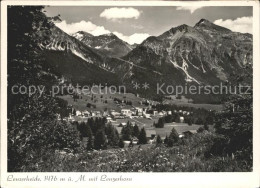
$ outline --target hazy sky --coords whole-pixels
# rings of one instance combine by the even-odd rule
[[[192,7],[169,7],[164,6],[158,7],[121,7],[97,6],[93,7],[89,6],[53,6],[49,7],[45,7],[47,16],[61,15],[62,22],[55,24],[69,34],[82,30],[90,33],[94,35],[100,35],[112,32],[122,39],[130,43],[141,43],[146,38],[151,35],[157,36],[173,27],[183,24],[193,26],[202,18],[208,19],[210,21],[228,28],[234,31],[246,33],[252,33],[252,7],[198,7],[200,6]]]

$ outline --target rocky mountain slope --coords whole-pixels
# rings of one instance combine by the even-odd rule
[[[89,47],[77,39],[67,34],[60,29],[54,26],[50,32],[50,39],[44,41],[44,36],[42,36],[42,42],[38,45],[42,50],[43,55],[45,56],[47,60],[48,66],[52,67],[52,71],[60,76],[64,76],[66,80],[70,80],[72,83],[91,84],[95,83],[97,84],[101,83],[104,84],[108,82],[111,84],[118,84],[117,77],[114,72],[110,67],[105,64],[106,55],[102,54],[97,49]]]
[[[236,76],[240,76],[246,73],[252,73],[252,34],[246,34],[238,33],[214,24],[207,20],[203,19],[192,27],[184,24],[169,30],[158,36],[152,36],[148,38],[134,48],[114,35],[109,34],[98,36],[93,36],[88,33],[80,31],[71,36],[67,34],[55,26],[51,32],[51,40],[47,41],[42,40],[40,46],[43,50],[51,63],[61,75],[65,75],[76,82],[89,83],[92,81],[112,84],[117,83],[125,84],[131,92],[148,93],[155,96],[156,87],[157,83],[161,83],[175,85],[193,84],[198,85],[213,85],[222,82],[232,82],[232,77]],[[133,90],[132,84],[136,82],[141,83],[147,82],[150,86],[150,90],[145,91],[137,90]],[[242,78],[247,82],[252,82],[246,78]],[[97,76],[103,78],[97,80]]]
[[[91,47],[97,49],[108,56],[113,57],[120,57],[125,55],[133,49],[134,47],[118,38],[117,36],[112,33],[102,35],[98,36],[94,36],[88,33],[83,31],[80,31],[76,33],[72,35],[72,36],[76,38],[80,41],[86,45]]]
[[[138,46],[123,58],[141,66],[149,67],[150,69],[157,70],[163,74],[165,70],[165,66],[170,66],[175,69],[172,73],[172,75],[177,74],[177,72],[181,73],[185,82],[191,82],[199,84],[214,84],[221,81],[228,81],[231,75],[242,73],[246,69],[245,67],[252,65],[252,35],[232,32],[228,29],[218,26],[202,18],[193,28],[187,25],[183,25],[173,28],[159,36],[155,37],[153,36],[146,39],[142,44]]]
[[[112,34],[95,37],[85,32],[79,32],[74,37],[67,34],[57,27],[54,26],[50,32],[50,39],[46,40],[43,35],[39,46],[42,50],[48,62],[53,68],[56,74],[63,75],[66,79],[70,80],[74,83],[78,82],[83,83],[89,83],[92,81],[95,83],[107,83],[109,84],[122,83],[124,74],[132,67],[135,66],[144,72],[146,68],[136,65],[131,62],[125,61],[116,57],[122,55],[122,51],[125,47],[128,51],[132,49],[130,45],[120,39]],[[91,41],[87,42],[87,37],[93,38]],[[107,48],[113,45],[113,49],[111,50]],[[115,55],[115,57],[111,57],[111,53]],[[103,44],[103,47],[98,47]],[[81,36],[85,36],[82,39]]]

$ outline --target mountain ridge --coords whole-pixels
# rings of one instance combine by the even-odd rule
[[[107,34],[98,36],[94,36],[86,32],[80,31],[72,36],[65,34],[62,30],[52,29],[52,40],[41,44],[42,49],[63,52],[55,55],[55,59],[57,59],[56,55],[67,54],[70,59],[75,58],[67,53],[72,53],[82,59],[82,62],[75,60],[79,69],[81,62],[87,72],[87,65],[84,61],[92,64],[90,70],[102,72],[101,69],[110,73],[107,80],[108,84],[113,76],[118,80],[112,83],[121,83],[126,85],[133,92],[137,92],[141,93],[142,91],[133,91],[131,85],[136,82],[141,83],[145,82],[149,83],[152,89],[156,88],[156,83],[162,83],[178,85],[192,84],[201,85],[214,85],[223,82],[231,82],[234,75],[243,75],[244,72],[252,72],[252,35],[235,32],[217,25],[203,18],[192,27],[184,24],[171,28],[160,35],[156,36],[150,36],[140,44],[131,49],[126,43],[113,34]],[[84,83],[84,79],[96,80],[84,76],[83,72],[79,71],[82,76],[74,74],[69,76],[76,76],[78,80]],[[73,68],[73,62],[66,62],[67,67]],[[70,70],[64,70],[62,67],[61,70],[68,75]],[[95,77],[95,73],[88,73],[93,77]],[[150,91],[151,95],[157,95]],[[58,66],[63,66],[60,62]],[[93,66],[99,67],[97,70]],[[49,60],[54,63],[56,61]]]
[[[73,34],[71,35],[76,38],[86,45],[90,47],[94,48],[100,51],[108,56],[113,57],[121,57],[125,55],[135,47],[133,46],[132,46],[115,35],[116,34],[111,33],[95,36],[83,31],[80,31]]]

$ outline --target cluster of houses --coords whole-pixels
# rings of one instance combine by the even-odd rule
[[[171,115],[174,113],[178,113],[180,116],[180,122],[183,123],[184,121],[184,116],[190,115],[190,112],[181,110],[167,111],[158,111],[155,109],[151,109],[151,107],[150,106],[140,107],[131,106],[131,107],[122,108],[120,111],[116,111],[112,109],[108,111],[90,110],[92,111],[85,110],[83,111],[77,110],[72,107],[71,108],[71,113],[69,113],[69,117],[64,118],[63,120],[69,121],[71,122],[75,121],[75,118],[78,119],[93,117],[106,117],[108,122],[112,122],[112,121],[117,119],[134,118],[142,118],[151,119],[152,121],[152,117],[161,117],[169,115]],[[57,118],[60,119],[60,117]]]

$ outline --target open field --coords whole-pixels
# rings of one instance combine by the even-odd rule
[[[202,108],[208,110],[212,110],[219,111],[223,110],[223,105],[219,104],[197,104],[189,102],[188,100],[184,98],[180,99],[172,98],[174,99],[165,99],[163,103],[166,104],[171,104],[179,106],[191,107],[196,108]]]
[[[129,108],[133,107],[129,105],[125,105],[117,104],[114,102],[114,98],[121,99],[119,100],[131,101],[133,106],[138,107],[141,107],[145,105],[140,104],[140,102],[145,100],[144,98],[138,97],[135,95],[131,93],[116,93],[106,92],[105,88],[100,91],[93,89],[93,93],[98,93],[92,95],[85,93],[84,95],[83,93],[79,94],[79,98],[75,102],[71,95],[67,95],[59,96],[59,98],[61,98],[67,101],[69,105],[73,105],[74,108],[81,111],[86,110],[93,110],[104,111],[105,109],[109,110],[112,109],[116,111],[120,111],[123,108]],[[214,110],[219,111],[223,109],[223,105],[217,104],[196,104],[192,103],[187,99],[183,95],[181,99],[176,99],[176,97],[172,97],[171,99],[166,99],[162,102],[165,104],[170,104],[180,106],[198,108],[202,108],[208,110]],[[95,108],[91,107],[92,108],[86,107],[87,103],[91,103],[90,104],[95,106]],[[154,104],[159,103],[154,101]],[[93,95],[93,100],[91,100],[91,99]]]
[[[119,124],[128,121],[132,123],[136,123],[140,129],[144,127],[146,131],[147,130],[155,130],[156,134],[162,136],[160,137],[165,138],[167,134],[168,137],[171,131],[173,127],[174,128],[175,128],[178,133],[180,133],[191,130],[199,130],[197,129],[204,126],[195,124],[191,125],[191,126],[186,123],[174,123],[176,122],[170,123],[166,123],[164,126],[164,128],[157,128],[153,127],[153,122],[158,122],[158,118],[154,118],[151,120],[144,118],[136,118],[132,119],[129,118],[125,119],[118,119],[112,123],[117,129],[120,134],[122,127],[118,127]]]
[[[92,96],[90,95],[85,94],[81,93],[83,94],[79,94],[79,99],[76,100],[78,101],[74,101],[73,97],[70,95],[66,95],[60,96],[58,97],[67,101],[69,105],[73,105],[74,108],[81,111],[86,110],[95,110],[104,111],[104,108],[108,110],[112,109],[116,111],[120,111],[121,108],[129,108],[132,106],[126,105],[118,105],[114,102],[114,98],[121,99],[119,100],[131,101],[133,106],[137,107],[142,106],[139,102],[143,100],[143,98],[138,97],[131,93],[126,93],[124,94],[120,93],[110,94],[112,93],[102,94],[93,94],[93,100],[91,100]],[[96,108],[90,108],[86,107],[87,103],[89,103],[96,106]],[[100,92],[105,93],[104,91],[99,92],[102,93]]]
[[[154,128],[153,126],[153,128],[156,132],[156,134],[161,136],[161,138],[166,138],[164,137],[169,136],[170,132],[171,132],[172,128],[175,128],[178,133],[180,133],[191,130],[198,130],[199,127],[202,127],[202,125],[198,125],[194,124],[190,126],[188,124],[184,123],[168,123],[164,125],[164,128]]]

